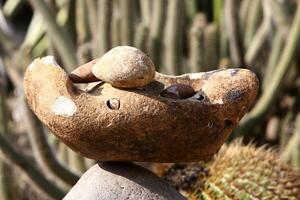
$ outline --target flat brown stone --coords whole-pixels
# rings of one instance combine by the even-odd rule
[[[42,58],[34,61],[26,71],[24,80],[25,92],[29,105],[41,121],[59,138],[72,149],[86,157],[98,160],[123,160],[157,162],[183,162],[204,160],[210,158],[220,147],[254,101],[258,88],[258,80],[254,73],[246,69],[237,69],[219,70],[210,72],[187,74],[179,76],[168,76],[156,72],[155,80],[143,87],[127,89],[116,88],[107,83],[100,84],[87,93],[75,87],[66,72],[56,64],[48,59]],[[175,84],[189,85],[196,93],[192,96],[184,99],[177,99],[161,96],[161,91]]]

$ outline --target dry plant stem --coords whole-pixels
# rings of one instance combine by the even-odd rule
[[[244,46],[247,47],[248,47],[253,36],[256,30],[256,28],[258,25],[261,14],[261,0],[254,0],[250,2],[249,14],[247,18],[245,30],[244,41]]]
[[[76,172],[80,174],[81,174],[88,169],[86,168],[84,158],[80,155],[76,153],[70,149],[68,147],[68,154],[69,164],[70,168],[74,170]]]
[[[23,171],[33,182],[35,186],[41,190],[46,194],[55,199],[61,199],[65,194],[65,192],[63,191],[54,184],[47,179],[45,177],[36,166],[33,165],[31,161],[30,161],[26,158],[20,153],[16,151],[13,147],[6,139],[1,132],[0,137],[0,148],[6,159],[10,160],[13,163]]]
[[[44,130],[40,122],[30,110],[24,100],[23,104],[26,117],[25,118],[27,127],[29,131],[29,138],[35,153],[35,156],[42,169],[46,170],[52,174],[59,178],[70,185],[74,185],[79,178],[78,176],[59,163],[55,157],[50,147],[44,134]],[[21,88],[22,86],[22,80],[19,75],[14,68],[7,68],[8,73],[15,86]]]
[[[229,44],[231,56],[231,58],[236,67],[240,67],[244,66],[245,62],[244,61],[244,54],[243,45],[241,37],[239,30],[238,13],[238,7],[237,9],[238,1],[236,0],[226,0],[224,6],[226,30],[229,40]]]
[[[269,84],[273,74],[275,67],[275,66],[282,51],[283,45],[284,45],[284,41],[283,36],[280,31],[277,31],[274,37],[274,39],[272,45],[271,52],[269,56],[266,70],[265,75],[263,81],[263,90],[266,90]]]
[[[44,38],[45,40],[49,42],[48,47],[46,50],[46,55],[57,55],[57,52],[53,44],[50,40],[48,36],[49,32],[47,30],[47,33],[45,37]]]
[[[42,15],[46,26],[49,33],[48,35],[55,47],[59,53],[66,67],[67,71],[71,71],[76,64],[77,64],[74,44],[72,43],[71,39],[67,35],[64,29],[57,24],[55,20],[56,18],[54,12],[50,8],[44,1],[38,0],[30,0],[30,1],[38,12]]]
[[[10,167],[6,164],[5,163],[3,158],[1,155],[0,160],[0,199],[3,200],[10,200],[11,198],[9,187],[10,186],[9,183],[8,177],[6,172],[6,168]],[[7,131],[7,126],[5,100],[5,96],[1,90],[0,93],[0,130],[3,134],[4,133]],[[1,60],[0,63],[1,65]],[[2,88],[0,89],[2,90]]]
[[[267,90],[266,89],[254,107],[244,120],[241,122],[240,126],[236,130],[239,135],[247,135],[251,134],[251,129],[258,123],[263,119],[276,94],[276,92],[280,86],[280,84],[282,81],[289,68],[297,46],[299,42],[300,30],[300,4],[299,2],[296,12],[294,16],[294,20],[287,40],[282,53],[276,66],[271,80]]]
[[[180,74],[181,72],[181,59],[182,41],[181,36],[182,38],[182,25],[183,9],[182,9],[184,5],[182,0],[170,0],[168,2],[167,15],[167,19],[165,28],[164,43],[165,66],[168,74]]]
[[[205,65],[203,64],[204,60],[203,58],[204,52],[203,44],[204,36],[204,29],[206,25],[206,18],[204,14],[198,14],[194,19],[193,25],[189,31],[190,47],[189,45],[190,51],[190,56],[189,60],[191,69],[191,72],[196,72],[203,71],[202,68]]]
[[[184,2],[184,6],[187,20],[190,22],[192,22],[194,17],[197,12],[197,4],[196,0],[183,0]]]
[[[9,23],[6,19],[5,17],[2,9],[0,9],[0,33],[1,31],[3,35],[4,34],[7,38],[12,39],[14,39],[17,40],[13,42],[17,43],[18,38],[15,33],[15,32]]]
[[[42,126],[40,122],[28,107],[24,101],[24,110],[26,115],[25,119],[30,141],[33,149],[34,155],[37,160],[39,164],[45,171],[50,172],[57,177],[58,177],[66,183],[70,185],[74,185],[79,179],[79,176],[72,172],[68,168],[58,161],[50,147],[48,143]]]
[[[287,130],[287,126],[288,128],[291,123],[293,117],[293,113],[290,109],[284,117],[283,117],[280,128],[280,147],[279,145],[280,152],[282,152],[284,151],[287,144],[290,138],[290,135],[288,131]]]
[[[63,142],[59,142],[57,155],[58,157],[63,163],[68,165],[69,164],[68,149],[68,148]]]
[[[253,64],[254,60],[259,53],[265,43],[267,39],[268,34],[271,28],[271,12],[270,8],[268,4],[268,0],[263,0],[263,4],[264,16],[263,20],[260,26],[253,37],[246,52],[245,57],[246,64],[249,66]]]
[[[26,49],[24,50],[32,51],[32,48],[36,46],[37,44],[42,38],[45,34],[45,27],[43,23],[43,18],[40,13],[36,12],[33,15],[24,40],[22,44],[21,49]]]
[[[46,54],[49,49],[53,49],[53,45],[51,45],[51,44],[48,37],[45,35],[42,36],[42,37],[30,51],[31,51],[30,55],[33,57],[39,57]],[[54,54],[49,54],[52,55]]]
[[[147,51],[146,46],[146,44],[148,36],[149,30],[147,26],[143,23],[140,23],[137,27],[136,32],[134,44],[135,47],[143,51],[144,52],[146,52]]]
[[[300,129],[298,128],[296,129],[294,134],[297,134],[298,136],[297,140],[297,144],[294,146],[293,151],[291,155],[291,164],[295,169],[299,169],[300,165],[300,138],[299,134]],[[298,123],[300,123],[299,121],[298,119]]]
[[[226,31],[221,31],[223,32],[219,34],[220,48],[220,58],[229,58],[229,47],[228,36]],[[219,24],[220,30],[226,30],[225,15],[225,11],[224,6],[223,6],[221,14],[220,25]]]
[[[76,34],[75,17],[75,13],[76,1],[72,0],[56,0],[56,3],[55,3],[58,10],[56,16],[56,20],[57,24],[61,27],[64,27],[64,30],[66,30],[67,34],[68,37],[72,39],[70,40],[75,44],[76,42],[75,37],[76,39]]]
[[[203,71],[208,71],[213,70],[218,68],[219,55],[218,54],[218,29],[217,25],[212,23],[207,26],[204,31],[204,52],[203,50],[204,56],[204,64],[202,70]]]
[[[112,47],[115,47],[120,45],[121,44],[120,27],[121,22],[119,13],[115,12],[113,12],[112,20],[111,24],[112,22],[112,37],[111,35],[112,41]]]
[[[280,156],[281,159],[286,162],[292,161],[292,163],[294,167],[299,167],[299,157],[293,158],[294,155],[300,156],[299,155],[300,148],[299,150],[300,144],[300,113],[298,113],[295,122],[295,129],[293,135],[289,140],[283,151]]]
[[[245,26],[247,19],[248,14],[249,16],[249,9],[250,5],[253,0],[245,0],[241,1],[241,3],[239,11],[239,16],[240,20],[238,21],[240,21],[239,25],[241,34],[242,35],[244,36],[245,34],[244,29],[245,31]]]
[[[161,54],[162,41],[161,39],[163,35],[163,26],[164,28],[166,10],[167,2],[166,0],[153,0],[152,19],[150,25],[148,47],[150,56],[154,63],[156,67],[160,66],[161,62],[160,60]],[[159,69],[160,68],[156,69],[159,70]]]
[[[152,1],[146,0],[139,0],[141,8],[141,12],[142,22],[148,26],[149,27],[151,21]]]
[[[0,29],[0,40],[4,42],[1,42],[0,47],[0,53],[5,55],[9,53],[13,47],[13,45],[6,36],[7,35],[4,35],[1,31]]]
[[[25,0],[7,0],[3,6],[3,12],[5,16],[9,18],[13,18],[18,12],[26,2]]]
[[[284,37],[287,37],[290,27],[291,21],[290,17],[285,12],[283,9],[283,7],[278,1],[272,0],[268,0],[272,10],[272,18],[274,21],[276,26]]]
[[[95,0],[86,0],[87,9],[88,19],[90,30],[92,36],[92,40],[95,40],[97,37],[97,1]],[[95,57],[97,57],[97,55],[92,55]]]
[[[131,46],[133,45],[134,33],[134,20],[135,22],[134,13],[135,8],[134,4],[134,0],[123,0],[119,2],[120,6],[121,18],[121,39],[122,45],[127,45]]]
[[[90,39],[91,36],[90,35],[88,15],[87,2],[87,1],[80,0],[76,0],[76,26],[77,38],[77,42],[78,44],[82,44],[86,42]]]
[[[222,11],[223,4],[223,0],[213,0],[213,11],[214,15],[213,13],[214,17],[213,15],[214,24],[215,23],[219,25],[221,20],[222,13],[223,9]],[[195,10],[196,8],[197,4],[196,6],[195,4]]]
[[[53,147],[54,151],[54,153],[57,153],[58,148],[59,144],[59,139],[52,134],[51,133],[50,131],[45,128],[44,129],[47,136],[47,140],[49,141],[49,145]]]
[[[98,16],[98,24],[97,29],[98,27],[97,36],[97,40],[96,45],[94,50],[96,53],[97,57],[101,56],[106,52],[111,49],[111,30],[112,10],[112,0],[98,0],[98,11],[99,9]]]
[[[79,64],[82,64],[87,62],[91,59],[92,55],[92,42],[87,42],[85,43],[84,43],[78,46],[77,52],[77,56]]]

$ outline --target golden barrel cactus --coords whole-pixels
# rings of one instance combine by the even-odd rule
[[[191,200],[252,200],[259,200],[280,199],[296,200],[300,199],[300,174],[278,159],[276,153],[263,147],[257,148],[253,145],[242,146],[240,142],[236,142],[226,147],[225,147],[218,153],[210,164],[203,165],[202,163],[184,164],[174,164],[163,169],[160,175],[169,182],[184,195]]]

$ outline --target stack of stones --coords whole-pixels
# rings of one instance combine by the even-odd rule
[[[116,199],[133,200],[141,199],[148,200],[181,200],[185,198],[166,182],[148,170],[136,164],[125,162],[100,162],[89,169],[81,178],[78,182],[71,190],[64,199],[67,200],[112,200]],[[145,55],[135,48],[129,47],[120,47],[112,50],[106,54],[97,62],[91,62],[97,64],[96,67],[92,68],[93,74],[91,75],[90,71],[86,70],[86,66],[79,68],[69,76],[73,78],[73,82],[87,82],[102,80],[117,87],[128,88],[141,87],[148,84],[155,77],[155,69],[151,60],[143,58]],[[141,56],[141,60],[146,67],[138,75],[131,69],[137,66],[121,66],[124,69],[128,69],[127,73],[133,73],[126,78],[124,82],[123,77],[113,73],[115,70],[118,74],[121,63],[115,63],[122,59],[111,59],[116,53],[116,56],[121,57],[128,56],[129,51],[133,53],[138,52]],[[178,96],[174,95],[177,98],[181,98],[180,92]],[[165,94],[168,94],[168,90],[166,90]],[[132,56],[135,60],[136,55]],[[109,67],[100,67],[104,65]],[[138,76],[143,78],[135,78]],[[78,71],[80,72],[78,76]],[[193,96],[194,94],[189,95]]]
[[[193,162],[210,159],[218,150],[225,141],[232,130],[247,111],[255,99],[258,88],[258,81],[256,77],[251,71],[244,69],[237,69],[219,70],[208,72],[187,74],[179,76],[170,76],[155,72],[155,68],[150,58],[138,49],[132,47],[125,46],[112,49],[102,57],[77,68],[68,76],[52,57],[37,59],[30,65],[26,71],[24,80],[25,92],[28,103],[34,112],[44,124],[70,148],[88,158],[103,161],[89,169],[67,195],[65,200],[148,199],[183,199],[185,198],[168,184],[147,170],[139,166],[121,161],[156,162]],[[75,87],[73,83],[90,83],[96,81],[100,83],[85,92]],[[47,83],[42,82],[47,79]]]

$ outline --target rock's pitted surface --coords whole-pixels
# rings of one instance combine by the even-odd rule
[[[149,171],[139,166],[129,163],[109,162],[105,162],[100,164],[95,165],[87,171],[65,197],[64,200],[183,200],[186,199],[168,184]]]

